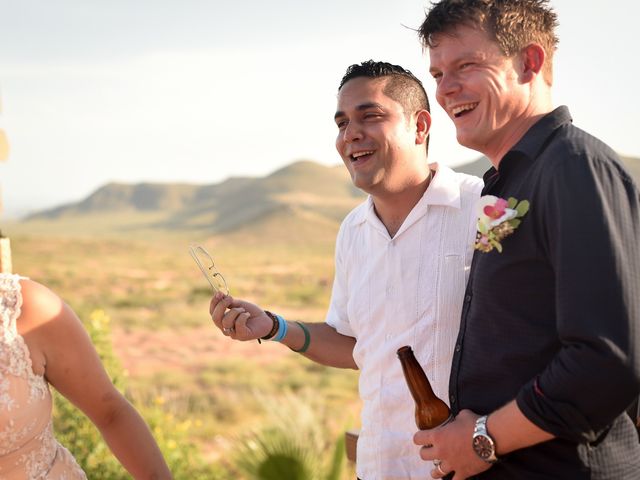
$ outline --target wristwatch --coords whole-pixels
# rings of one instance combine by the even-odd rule
[[[495,442],[488,432],[486,426],[488,416],[486,415],[480,417],[476,420],[475,427],[472,439],[472,445],[473,449],[480,459],[491,464],[495,463],[499,460],[496,456],[496,447]]]

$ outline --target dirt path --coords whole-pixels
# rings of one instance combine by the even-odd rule
[[[132,376],[147,376],[161,370],[180,371],[197,371],[219,358],[242,357],[260,364],[269,363],[287,354],[288,350],[277,345],[270,345],[264,341],[262,346],[254,342],[236,342],[228,339],[211,327],[198,327],[190,329],[147,331],[136,330],[130,331],[114,328],[113,333],[113,344],[115,353]]]

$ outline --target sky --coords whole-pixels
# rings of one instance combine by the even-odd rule
[[[8,161],[0,165],[0,184],[4,209],[1,219],[15,218],[32,211],[80,200],[108,182],[162,182],[217,183],[231,176],[264,176],[298,159],[311,159],[330,166],[341,163],[334,144],[337,131],[333,121],[338,83],[348,65],[372,58],[406,66],[423,81],[432,101],[433,119],[429,159],[453,166],[478,158],[479,154],[456,145],[454,128],[434,100],[434,84],[428,73],[428,56],[423,53],[414,30],[420,25],[430,2],[419,0],[325,0],[316,3],[293,0],[136,0],[0,0],[0,127],[6,131],[11,149]],[[601,138],[621,154],[640,157],[640,137],[635,119],[640,109],[637,19],[640,15],[640,2],[625,0],[602,2],[551,0],[560,20],[560,44],[555,60],[554,105],[569,104],[576,125]]]

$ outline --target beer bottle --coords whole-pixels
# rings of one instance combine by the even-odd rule
[[[417,427],[421,430],[434,428],[449,421],[452,417],[449,408],[446,403],[436,396],[424,371],[416,359],[410,346],[403,346],[397,350],[397,354],[402,366],[402,369],[408,386],[416,405],[415,412],[415,418]]]

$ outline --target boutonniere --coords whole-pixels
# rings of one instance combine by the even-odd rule
[[[502,246],[500,242],[514,231],[521,224],[521,218],[529,211],[529,202],[526,200],[519,201],[511,196],[508,200],[488,195],[480,198],[477,204],[477,212],[478,218],[475,248],[486,253],[495,248],[498,252],[502,252]]]

